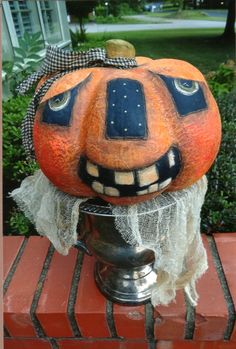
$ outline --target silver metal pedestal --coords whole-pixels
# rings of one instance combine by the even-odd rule
[[[95,279],[98,287],[103,294],[109,299],[115,302],[130,305],[144,304],[150,300],[152,287],[156,280],[156,274],[153,269],[154,255],[153,251],[144,248],[132,246],[125,242],[115,226],[115,218],[112,214],[111,208],[104,202],[99,200],[91,200],[81,205],[80,210],[82,214],[82,222],[80,228],[80,236],[85,242],[90,252],[94,255],[97,260],[95,268]]]

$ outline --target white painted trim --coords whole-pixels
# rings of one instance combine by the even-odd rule
[[[60,29],[62,34],[62,41],[66,40],[64,28],[62,18],[61,11],[60,2],[58,1],[56,1],[56,6],[58,14],[59,21],[60,25]]]
[[[60,48],[61,48],[71,45],[71,40],[66,40],[68,41],[61,42],[56,45]]]
[[[46,34],[44,26],[44,22],[43,21],[41,9],[40,5],[40,1],[37,0],[36,2],[38,14],[41,27],[42,31],[43,38],[46,46],[47,43],[48,45],[47,41]]]
[[[4,14],[5,14],[5,18],[7,23],[7,26],[9,33],[12,45],[12,46],[19,47],[18,37],[17,36],[13,20],[10,8],[8,1],[3,1],[5,2],[2,2]]]

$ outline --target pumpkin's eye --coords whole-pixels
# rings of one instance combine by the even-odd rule
[[[56,96],[55,96],[48,101],[48,105],[50,109],[54,111],[58,111],[61,110],[67,106],[70,100],[71,94],[70,90],[69,92],[68,90],[67,92],[60,94]]]
[[[199,83],[195,81],[180,79],[174,79],[173,82],[175,87],[177,91],[183,94],[183,95],[190,96],[194,95],[199,89]]]
[[[45,105],[42,115],[42,122],[53,125],[65,126],[69,126],[72,114],[73,107],[76,95],[77,95],[79,84],[72,89],[57,95],[48,100]]]
[[[53,97],[46,102],[45,103],[44,108],[42,113],[41,122],[46,123],[51,125],[66,126],[66,127],[70,126],[72,115],[73,108],[75,101],[76,97],[81,89],[87,84],[90,79],[90,74],[88,77],[69,90],[59,94]]]
[[[164,82],[170,93],[172,97],[178,113],[182,117],[187,116],[187,115],[198,112],[207,108],[207,105],[203,91],[200,83],[196,81],[178,78],[168,77],[170,76],[159,75]]]

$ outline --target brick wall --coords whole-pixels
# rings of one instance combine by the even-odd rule
[[[4,301],[5,349],[138,349],[236,349],[236,327],[235,323],[236,291],[236,234],[216,234],[212,237],[203,236],[204,244],[207,250],[209,267],[207,272],[198,283],[197,287],[200,297],[198,305],[195,309],[189,304],[183,292],[178,290],[176,301],[167,307],[161,306],[154,309],[150,303],[142,306],[125,306],[114,304],[103,297],[98,290],[93,277],[94,263],[93,257],[85,256],[72,247],[68,256],[59,255],[53,248],[46,238],[34,237],[27,239],[20,237],[4,237]]]

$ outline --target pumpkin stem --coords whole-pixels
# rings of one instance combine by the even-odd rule
[[[120,57],[131,58],[135,58],[135,49],[133,45],[126,41],[118,39],[113,39],[105,42],[105,47],[108,59],[109,58],[115,58]]]

